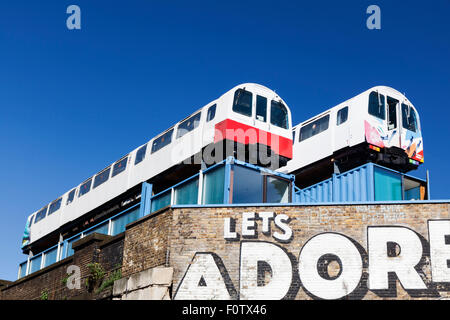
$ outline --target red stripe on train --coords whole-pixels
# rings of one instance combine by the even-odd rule
[[[216,143],[224,139],[238,142],[244,144],[254,144],[256,143],[263,144],[270,147],[272,151],[281,156],[292,159],[293,150],[292,147],[292,140],[269,132],[229,119],[227,119],[215,125],[216,134],[215,132],[214,142]]]

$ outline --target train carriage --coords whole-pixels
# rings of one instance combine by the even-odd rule
[[[292,132],[291,113],[285,102],[273,91],[264,86],[252,83],[247,83],[235,87],[216,100],[211,102],[165,131],[67,192],[48,205],[35,212],[28,217],[21,249],[28,251],[32,249],[34,253],[39,252],[53,242],[58,242],[64,231],[67,236],[76,224],[78,231],[94,219],[94,214],[104,217],[116,208],[127,204],[139,195],[137,188],[142,182],[147,181],[157,184],[161,183],[159,189],[165,189],[164,180],[176,179],[180,181],[193,171],[199,172],[205,149],[212,146],[212,150],[231,144],[235,149],[239,144],[248,147],[253,144],[266,147],[272,153],[276,155],[275,159],[279,161],[276,165],[284,164],[292,158]],[[228,154],[224,153],[222,158],[215,158],[217,162],[223,160]],[[46,238],[46,244],[35,244]],[[177,170],[184,167],[185,173]],[[51,234],[53,240],[48,240]]]
[[[296,184],[300,187],[306,187],[329,177],[333,172],[345,171],[369,161],[380,164],[398,171],[405,172],[415,169],[424,161],[423,150],[423,142],[419,117],[416,108],[403,94],[392,88],[385,86],[376,86],[308,120],[301,123],[293,128],[293,159],[288,162],[286,166],[278,170],[296,175]]]

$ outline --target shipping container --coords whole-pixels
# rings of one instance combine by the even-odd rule
[[[300,203],[355,202],[384,201],[409,200],[429,200],[428,181],[421,179],[392,170],[373,163],[368,163],[356,168],[340,174],[334,174],[331,178],[302,189],[296,188],[295,195],[295,202]]]

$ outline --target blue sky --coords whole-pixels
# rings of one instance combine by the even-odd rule
[[[26,259],[20,250],[21,238],[27,216],[192,112],[242,82],[257,82],[276,90],[291,108],[295,124],[376,85],[388,85],[404,92],[419,110],[423,129],[425,165],[411,174],[424,178],[426,169],[430,170],[432,198],[449,199],[450,162],[449,131],[449,110],[450,4],[448,0],[424,1],[177,1],[43,1],[35,2],[17,0],[0,2],[0,204],[0,279],[16,279],[18,263]],[[76,3],[81,9],[81,30],[67,30],[66,25],[66,7]],[[366,9],[371,3],[381,7],[381,30],[368,30]]]

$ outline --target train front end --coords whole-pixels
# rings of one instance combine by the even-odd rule
[[[273,91],[263,86],[256,84],[248,83],[237,86],[221,97],[221,103],[225,104],[226,115],[215,124],[214,145],[220,145],[224,148],[226,156],[232,155],[236,158],[252,164],[275,169],[285,165],[293,157],[292,142],[292,126],[291,113],[285,102]]]
[[[368,116],[364,122],[365,138],[377,162],[403,172],[405,172],[416,169],[424,162],[423,139],[419,117],[416,109],[406,97],[395,89],[387,87],[377,87],[372,89],[368,97]]]

